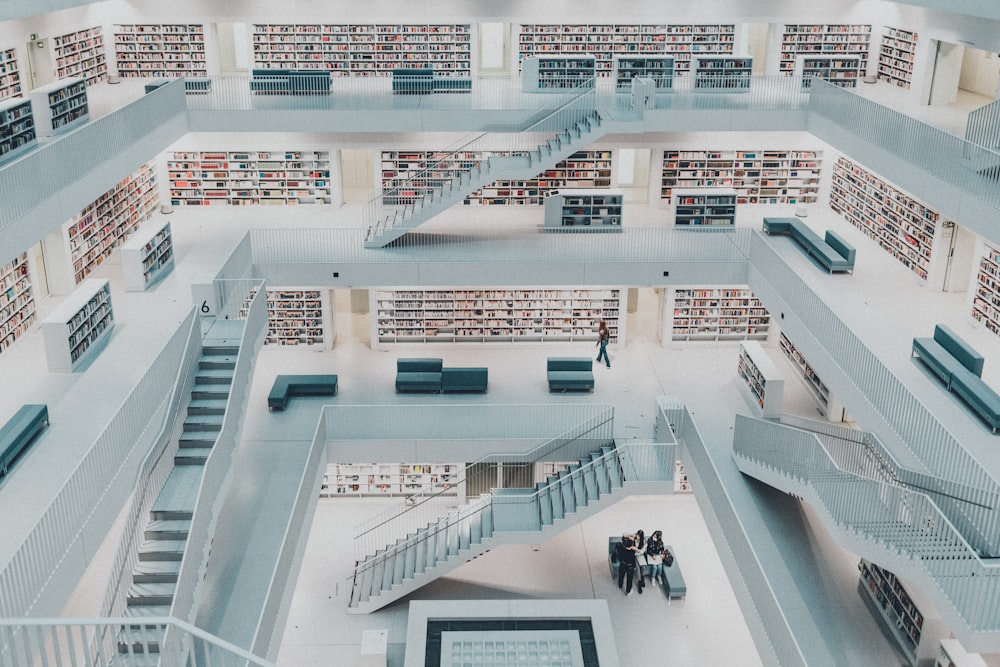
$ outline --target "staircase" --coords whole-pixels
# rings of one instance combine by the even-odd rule
[[[201,355],[172,470],[152,506],[144,531],[137,564],[133,571],[124,616],[128,618],[163,618],[171,615],[171,608],[204,467],[220,432],[231,388],[238,347],[231,345],[203,345]],[[162,626],[135,624],[119,639],[119,650],[130,655],[138,651],[159,652],[159,637],[149,636],[162,631]]]

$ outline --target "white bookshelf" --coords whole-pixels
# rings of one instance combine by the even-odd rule
[[[174,266],[173,242],[170,223],[161,220],[159,224],[150,225],[134,234],[121,248],[121,257],[124,282],[126,291],[143,292],[168,273]]]
[[[107,80],[108,73],[102,27],[96,26],[55,37],[53,43],[55,58],[56,75],[60,78],[81,77],[85,79],[88,85]]]
[[[566,288],[500,289],[415,289],[400,288],[372,290],[373,346],[410,343],[570,342],[577,341],[596,343],[598,323],[604,319],[609,329],[612,345],[623,339],[626,317],[622,290],[615,288],[570,289]]]
[[[37,137],[31,101],[21,98],[13,98],[0,101],[0,161],[8,160],[20,154],[35,145]]]
[[[741,378],[753,401],[758,407],[763,418],[778,418],[782,412],[784,387],[784,379],[762,346],[757,341],[744,341],[740,346],[737,374]]]
[[[692,492],[692,488],[684,465],[682,461],[676,459],[675,463],[674,478],[674,492]]]
[[[672,202],[674,188],[731,188],[737,191],[737,204],[788,204],[811,203],[817,201],[822,167],[822,151],[780,150],[666,150],[663,154],[660,197],[667,203]]]
[[[842,54],[834,55],[806,53],[798,55],[796,59],[795,74],[802,77],[802,90],[808,90],[811,86],[811,77],[816,77],[838,86],[846,88],[855,88],[859,79],[865,74],[861,68],[861,58],[857,55]]]
[[[729,54],[725,55],[697,55],[692,60],[692,68],[694,72],[694,89],[702,91],[738,92],[748,90],[751,82],[753,63],[753,58],[748,56],[742,57]]]
[[[749,288],[740,286],[703,287],[675,288],[671,293],[672,300],[668,307],[673,312],[671,335],[673,341],[766,340],[770,332],[770,315],[761,302]]]
[[[27,254],[25,251],[0,268],[0,353],[7,349],[34,324],[36,317],[36,309]]]
[[[562,93],[582,87],[592,86],[596,75],[596,60],[594,56],[583,54],[578,55],[561,54],[535,56],[525,59],[522,63],[521,81],[523,93]]]
[[[830,199],[830,207],[877,242],[879,246],[926,281],[935,234],[940,214],[853,161],[840,157],[834,167]]]
[[[857,24],[785,24],[782,38],[779,71],[790,76],[794,73],[798,56],[804,54],[826,56],[849,55],[858,57],[858,78],[864,77],[867,67],[871,30],[871,25]]]
[[[15,48],[0,49],[0,100],[15,97],[22,96],[23,89],[18,66],[17,53]]]
[[[844,413],[843,407],[830,392],[828,388],[805,359],[801,353],[782,331],[779,337],[779,348],[784,355],[792,364],[798,372],[821,413],[830,421],[836,422],[843,421]]]
[[[330,151],[293,150],[276,151],[215,151],[173,152],[167,164],[171,203],[178,206],[205,205],[293,205],[331,204]]]
[[[40,323],[49,371],[71,372],[95,353],[110,334],[114,324],[110,287],[107,280],[87,279],[48,316]]]
[[[910,88],[918,38],[918,33],[891,27],[886,27],[886,32],[882,37],[878,57],[878,68],[877,79],[906,89]]]
[[[673,56],[661,55],[616,55],[613,60],[614,70],[615,89],[619,92],[631,92],[633,78],[645,78],[652,79],[655,83],[657,92],[665,92],[673,88],[674,68],[675,60]]]
[[[579,189],[566,192],[554,192],[544,199],[544,227],[548,230],[557,229],[563,231],[621,231],[622,221],[623,194],[619,191]]]
[[[451,463],[336,463],[329,464],[322,484],[321,495],[325,497],[393,496],[409,496],[422,493],[432,492],[447,496],[457,496],[465,481],[461,480],[465,464]]]
[[[974,295],[971,314],[974,319],[982,324],[995,335],[1000,336],[1000,250],[986,244],[984,254],[980,257],[976,278],[976,291]]]
[[[176,77],[183,76],[206,77],[207,71],[204,26],[200,24],[120,24],[115,26],[115,46],[116,68],[120,77]]]
[[[85,79],[77,77],[58,80],[30,91],[28,96],[32,103],[32,107],[37,134],[44,137],[70,129],[74,126],[87,122],[89,115],[89,107]]]
[[[267,290],[268,333],[265,339],[266,345],[305,346],[324,346],[326,339],[326,324],[330,317],[326,303],[328,294],[328,290],[290,288],[271,288]]]
[[[674,223],[675,227],[694,228],[722,228],[735,226],[736,210],[738,195],[734,189],[726,188],[704,188],[700,189],[678,189],[673,191],[673,200],[675,208]]]

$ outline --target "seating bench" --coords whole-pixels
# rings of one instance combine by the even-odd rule
[[[678,598],[682,599],[686,597],[686,583],[679,566],[679,561],[673,547],[669,545],[665,545],[665,549],[673,556],[673,562],[668,566],[664,561],[663,570],[666,592],[669,598]]]
[[[487,392],[488,369],[484,367],[471,367],[465,368],[459,367],[457,368],[443,368],[441,378],[441,389],[442,393],[452,392],[456,393]]]
[[[929,338],[921,337],[913,339],[911,352],[911,356],[916,357],[944,383],[946,389],[959,395],[990,427],[994,435],[1000,427],[1000,396],[981,379],[984,362],[984,357],[946,326],[940,324],[935,326],[933,337]]]
[[[397,369],[395,385],[397,392],[487,392],[488,369],[483,367],[459,368],[444,368],[442,358],[399,358],[397,362]]]
[[[323,70],[293,70],[271,69],[253,69],[249,88],[256,94],[330,94],[330,72]]]
[[[335,373],[324,375],[277,375],[268,397],[268,404],[269,410],[284,410],[291,396],[332,396],[337,394],[338,377]]]
[[[211,90],[212,80],[208,78],[203,78],[199,77],[195,78],[185,77],[184,82],[185,90],[186,94],[208,94]],[[156,79],[144,85],[144,93],[148,94],[174,80],[165,78],[163,79]]]
[[[583,391],[592,391],[594,387],[593,362],[591,358],[561,357],[548,357],[547,362],[547,375],[550,392],[574,390]]]
[[[832,230],[827,230],[823,239],[798,218],[763,218],[763,230],[767,235],[780,234],[790,235],[806,253],[829,272],[853,272],[855,261],[856,250]]]
[[[31,444],[39,432],[49,424],[47,405],[43,404],[25,404],[14,415],[0,430],[0,476],[7,474],[11,465]]]
[[[394,94],[462,93],[471,92],[472,79],[467,77],[436,76],[432,68],[423,67],[421,68],[395,68],[392,72],[392,90]]]

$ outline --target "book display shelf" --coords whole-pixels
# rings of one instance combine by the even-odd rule
[[[528,93],[560,93],[581,87],[593,87],[596,70],[596,61],[594,56],[585,54],[560,54],[535,56],[525,59],[522,63],[521,77],[522,91]]]
[[[519,63],[522,70],[526,60],[542,55],[584,53],[596,57],[596,76],[613,76],[615,72],[615,55],[645,55],[664,54],[674,58],[673,66],[677,73],[688,72],[692,55],[715,53],[724,54],[732,53],[735,39],[735,24],[668,25],[664,24],[614,24],[592,25],[524,24],[519,27]]]
[[[834,167],[830,201],[830,207],[879,243],[881,247],[919,276],[926,280],[932,247],[940,214],[849,159],[840,157]]]
[[[173,152],[167,164],[171,203],[178,206],[203,205],[276,205],[331,204],[330,163],[330,151],[289,150],[285,151],[228,151]]]
[[[325,497],[380,496],[408,496],[425,492],[438,492],[442,495],[451,496],[459,494],[459,489],[465,483],[458,481],[464,469],[464,464],[424,463],[371,463],[365,464],[337,463],[328,465],[320,494]]]
[[[91,358],[101,343],[109,336],[114,324],[114,320],[109,283],[105,280],[90,279],[82,282],[75,291],[60,304],[41,324],[44,344],[49,371],[72,372],[87,359]]]
[[[986,244],[984,254],[980,258],[976,279],[976,291],[973,297],[972,318],[984,324],[987,329],[996,335],[1000,336],[1000,250]]]
[[[173,241],[169,221],[156,225],[151,225],[135,234],[122,246],[121,257],[124,281],[126,291],[143,292],[168,273],[174,265]]]
[[[702,91],[714,91],[735,92],[749,90],[751,82],[753,62],[752,57],[739,57],[731,55],[699,55],[692,59],[692,66],[694,70],[694,89]]]
[[[158,196],[153,169],[149,164],[145,164],[85,208],[69,222],[66,228],[66,235],[76,283],[80,283],[132,233],[145,221],[151,217],[158,203]]]
[[[417,343],[562,342],[583,340],[595,343],[598,324],[603,319],[607,324],[613,345],[623,339],[625,316],[622,290],[613,288],[571,289],[491,289],[431,290],[402,288],[393,290],[373,290],[372,311],[375,315],[372,344]]]
[[[27,94],[31,101],[36,131],[39,136],[47,136],[67,130],[74,126],[87,122],[89,118],[89,107],[85,80],[81,78],[70,78],[59,80],[32,90]]]
[[[107,80],[108,74],[102,28],[96,26],[90,28],[59,36],[53,38],[56,74],[60,78],[83,77],[89,85]]]
[[[921,645],[925,622],[923,613],[918,609],[911,596],[893,573],[865,559],[861,559],[859,565],[861,589],[865,592],[884,621],[883,625],[897,642],[903,653],[912,665],[917,665],[921,652]]]
[[[783,403],[784,379],[762,346],[757,341],[747,341],[740,344],[740,349],[737,372],[749,391],[753,400],[760,409],[760,415],[764,418],[777,418],[781,415]]]
[[[630,92],[632,88],[632,80],[636,78],[648,78],[654,80],[657,92],[664,92],[673,88],[675,57],[662,55],[615,55],[614,60],[614,75],[616,92]]]
[[[678,189],[673,192],[675,208],[674,225],[678,227],[695,228],[714,228],[735,227],[736,207],[738,196],[735,190],[727,188],[705,188],[703,189]]]
[[[667,203],[671,203],[674,188],[704,188],[721,187],[734,189],[737,193],[737,204],[811,203],[817,201],[822,163],[822,153],[818,151],[774,150],[740,150],[714,151],[666,150],[663,154],[663,163],[661,175],[661,198]]]
[[[199,24],[124,24],[115,26],[115,54],[118,74],[123,77],[176,77],[183,76],[206,77],[207,73],[204,26]]]
[[[0,354],[9,347],[34,324],[36,317],[36,310],[30,277],[27,253],[26,251],[0,268]]]
[[[802,377],[810,393],[817,405],[821,413],[831,421],[843,421],[844,412],[841,404],[830,394],[829,390],[791,341],[781,331],[779,339],[779,348],[785,357],[789,359]]]
[[[882,38],[878,58],[878,79],[906,89],[910,87],[918,37],[918,33],[891,27],[886,27],[886,32]]]
[[[16,49],[10,48],[0,50],[0,99],[4,99],[21,96],[23,90],[17,60]]]
[[[798,56],[804,54],[831,57],[841,55],[857,56],[859,58],[857,78],[861,78],[866,74],[871,32],[871,25],[851,24],[785,24],[782,39],[779,69],[780,73],[790,75],[794,74]]]
[[[682,461],[676,459],[675,463],[674,480],[674,492],[691,492],[692,490],[685,467]]]
[[[770,326],[770,314],[749,288],[736,286],[677,288],[672,292],[673,302],[672,341],[764,340],[768,338]]]
[[[8,160],[25,151],[36,143],[36,132],[31,101],[19,97],[0,101],[0,161]]]
[[[285,289],[267,289],[268,333],[265,339],[265,345],[322,345],[324,341],[324,290],[315,290],[288,288]]]
[[[365,25],[353,24],[255,24],[253,35],[254,69],[328,70],[332,75],[391,75],[394,68],[432,67],[436,76],[470,77],[471,73],[471,32],[469,24],[422,24],[414,25],[392,24]]]
[[[583,189],[562,193],[553,193],[544,200],[544,227],[548,230],[557,229],[563,231],[621,231],[623,195],[620,191]]]
[[[846,88],[855,88],[859,78],[864,75],[860,67],[860,56],[853,55],[800,54],[797,58],[796,63],[795,74],[802,77],[801,90],[809,90],[812,82],[810,77],[817,77],[838,86]]]

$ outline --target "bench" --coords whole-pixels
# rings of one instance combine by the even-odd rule
[[[826,231],[825,235],[822,239],[799,218],[763,218],[763,230],[767,235],[781,234],[790,235],[806,253],[829,272],[853,272],[855,261],[856,250],[845,241],[835,232],[831,230]]]
[[[674,557],[672,563],[668,566],[664,560],[663,571],[666,591],[668,598],[677,598],[684,599],[686,596],[686,583],[679,566],[679,561],[673,547],[669,545],[665,545],[665,553],[668,552]]]
[[[943,382],[946,389],[957,394],[989,425],[994,435],[1000,427],[1000,396],[981,379],[984,363],[984,357],[946,326],[941,324],[935,326],[933,338],[913,338],[911,356],[916,357]]]
[[[207,78],[194,78],[184,77],[184,85],[186,94],[208,94],[211,90],[212,80]],[[173,79],[156,79],[144,85],[144,93],[148,94],[172,81]]]
[[[392,90],[394,94],[413,94],[450,93],[454,92],[458,93],[471,92],[472,80],[467,77],[435,76],[432,68],[396,68],[392,70]]]
[[[480,367],[462,368],[444,368],[442,358],[399,358],[397,362],[397,369],[395,385],[397,392],[487,392],[488,369]]]
[[[25,404],[14,415],[0,430],[0,476],[7,474],[11,465],[31,444],[38,433],[49,424],[47,405],[43,404]]]
[[[249,88],[256,94],[330,94],[330,72],[323,70],[290,70],[268,69],[253,69]]]
[[[338,375],[333,374],[325,375],[277,375],[268,397],[268,410],[284,410],[291,396],[332,396],[337,394]]]
[[[593,362],[591,358],[559,357],[548,357],[547,362],[547,375],[550,392],[555,391],[592,391],[594,387]]]
[[[484,367],[460,367],[458,368],[442,368],[441,387],[442,392],[464,393],[487,392],[488,369]]]

